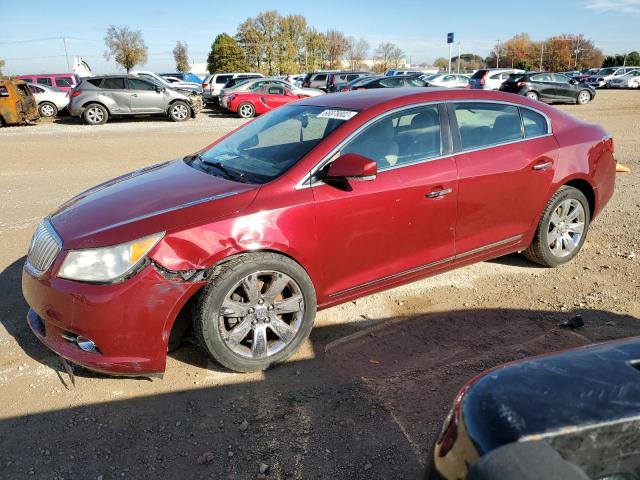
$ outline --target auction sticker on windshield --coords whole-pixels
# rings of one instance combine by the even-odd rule
[[[334,110],[325,110],[316,116],[319,118],[326,118],[340,120],[348,120],[357,115],[358,111]]]

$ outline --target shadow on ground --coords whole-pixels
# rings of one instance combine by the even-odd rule
[[[477,309],[404,316],[353,324],[343,323],[315,328],[312,334],[313,358],[290,362],[266,372],[260,380],[245,375],[227,374],[233,381],[221,386],[219,372],[202,379],[193,389],[28,415],[0,420],[0,464],[5,478],[183,478],[256,479],[261,462],[269,466],[267,479],[301,479],[418,478],[428,451],[458,389],[477,373],[510,360],[640,333],[639,320],[605,311],[552,312],[511,309]],[[26,307],[20,293],[21,258],[1,273],[3,325],[29,357],[47,364],[56,360],[32,336],[24,320]],[[196,346],[190,346],[173,353],[174,359],[201,367],[210,361]],[[582,314],[586,324],[578,333],[557,328],[559,323],[577,313]],[[211,462],[199,465],[197,458],[205,452],[212,452]],[[79,377],[76,389],[90,388],[87,379]]]

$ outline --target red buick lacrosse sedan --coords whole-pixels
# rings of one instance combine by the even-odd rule
[[[154,165],[101,184],[73,198],[41,222],[32,239],[23,273],[23,293],[29,305],[28,322],[37,337],[58,355],[92,370],[123,375],[152,375],[164,372],[168,346],[177,318],[188,318],[201,344],[217,362],[235,371],[263,370],[291,355],[309,335],[317,310],[467,264],[519,251],[536,263],[553,268],[572,259],[584,243],[589,225],[613,195],[615,170],[612,139],[600,126],[584,123],[545,104],[502,92],[457,90],[381,89],[322,96],[289,104],[252,121],[200,151],[184,158]]]

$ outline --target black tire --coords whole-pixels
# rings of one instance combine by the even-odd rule
[[[576,98],[576,103],[579,105],[584,105],[588,104],[591,100],[592,98],[591,93],[587,90],[581,90]]]
[[[244,102],[239,105],[237,109],[237,113],[240,118],[251,118],[255,116],[255,108],[251,103],[247,102]]]
[[[262,252],[239,255],[215,267],[211,273],[209,282],[203,289],[196,302],[193,321],[194,330],[196,337],[209,354],[222,365],[233,371],[242,372],[261,371],[283,361],[296,351],[309,335],[314,323],[316,312],[316,297],[313,285],[305,270],[292,259],[273,253]],[[290,299],[302,297],[302,302],[298,301],[299,313],[285,313],[278,317],[277,310],[272,308],[287,299],[283,294],[279,301],[268,299],[268,284],[257,281],[261,306],[248,300],[235,296],[235,304],[243,305],[245,309],[251,306],[246,316],[236,318],[232,325],[226,324],[229,311],[222,304],[233,300],[238,288],[249,291],[239,285],[246,278],[257,280],[264,277],[254,276],[258,273],[269,272],[293,281],[297,290]],[[267,355],[261,358],[254,358],[253,346],[258,328],[263,328],[266,333],[265,342]],[[286,326],[294,326],[291,330],[291,337],[286,341],[277,336],[273,327],[279,319],[286,323],[288,314],[290,323]],[[240,336],[237,342],[226,342],[224,335],[230,337],[234,328],[247,321],[244,336]],[[270,320],[259,320],[258,308],[265,309],[267,305],[276,319],[271,318],[274,323],[266,324]],[[273,353],[268,353],[269,348],[274,349]],[[266,302],[261,301],[264,295]]]
[[[569,186],[562,186],[550,199],[538,224],[532,243],[523,253],[530,261],[534,262],[546,267],[556,267],[568,262],[577,255],[585,241],[588,231],[591,213],[588,201],[584,194],[577,189]],[[553,253],[550,244],[550,237],[552,226],[552,217],[565,201],[573,200],[579,203],[582,207],[584,216],[583,221],[583,228],[578,241],[570,252],[562,256]],[[558,239],[554,243],[557,246]]]
[[[51,118],[57,116],[58,112],[57,107],[53,103],[49,102],[43,102],[38,105],[38,110],[41,117],[46,118]]]
[[[180,101],[176,101],[170,105],[168,111],[168,115],[171,120],[175,122],[180,122],[188,120],[192,116],[192,112],[190,106],[186,102]]]
[[[91,125],[100,125],[106,123],[108,119],[109,115],[108,111],[105,107],[97,103],[93,103],[86,106],[83,112],[82,116],[85,123]]]
[[[525,96],[528,98],[532,100],[539,100],[539,95],[534,91],[530,91],[525,94]]]

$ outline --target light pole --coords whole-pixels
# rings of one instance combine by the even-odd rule
[[[460,66],[461,58],[460,60],[461,52],[461,43],[459,40],[458,44],[458,48],[457,67],[457,73],[460,74]]]

